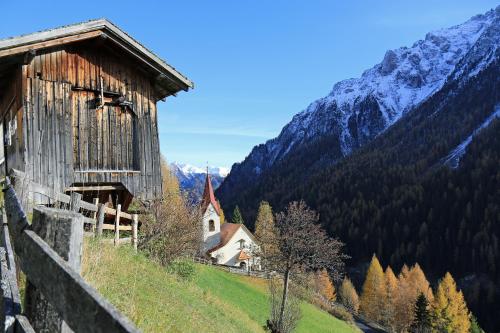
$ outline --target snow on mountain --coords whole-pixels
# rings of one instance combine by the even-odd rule
[[[186,191],[191,199],[198,201],[201,197],[203,192],[207,169],[201,168],[187,164],[175,162],[171,164],[171,169],[178,179],[181,190]],[[211,177],[212,184],[214,189],[217,189],[229,172],[229,169],[224,167],[217,167],[209,166],[208,171]]]
[[[459,165],[461,157],[465,154],[467,147],[472,141],[473,138],[482,130],[490,125],[492,121],[496,119],[500,119],[500,105],[497,105],[493,113],[476,129],[462,142],[445,157],[443,163],[453,168],[457,168]]]
[[[251,170],[252,175],[257,175],[298,147],[320,136],[333,135],[338,137],[341,155],[346,156],[353,150],[370,141],[442,87],[451,74],[460,75],[458,63],[464,72],[468,66],[474,66],[477,71],[486,66],[494,57],[495,48],[491,48],[492,39],[497,39],[500,34],[500,7],[472,18],[463,24],[429,33],[411,46],[387,51],[382,62],[367,70],[358,78],[349,79],[336,83],[328,95],[310,104],[305,110],[294,116],[290,123],[285,126],[278,137],[268,141],[263,145],[257,146],[242,164],[237,165],[236,171],[244,164],[245,173]],[[474,71],[468,70],[469,75],[474,75]],[[489,56],[483,53],[494,52]]]
[[[171,164],[172,168],[179,170],[186,177],[191,175],[198,174],[202,174],[206,175],[207,171],[207,168],[202,168],[188,164],[175,162]],[[224,167],[220,167],[208,166],[208,170],[209,174],[217,176],[224,177],[229,173],[229,168]]]

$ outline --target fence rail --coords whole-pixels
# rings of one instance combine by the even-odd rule
[[[76,192],[71,192],[70,195],[57,192],[50,188],[34,182],[30,180],[24,172],[12,168],[9,173],[12,179],[17,192],[20,193],[30,192],[39,194],[49,199],[52,206],[57,206],[60,208],[66,208],[73,211],[82,213],[84,224],[90,225],[98,236],[102,236],[102,230],[113,230],[115,233],[114,241],[116,245],[126,243],[126,241],[130,241],[135,249],[137,249],[137,237],[139,222],[139,218],[137,214],[131,214],[121,211],[121,205],[117,205],[117,209],[107,207],[107,203],[99,203],[99,199],[95,198],[93,203],[82,200],[82,195]],[[130,231],[133,236],[120,239],[120,231]],[[113,224],[105,223],[107,215],[115,218]],[[129,221],[130,225],[120,225],[123,220]],[[25,207],[28,204],[23,203]]]
[[[139,332],[132,323],[94,289],[83,280],[75,268],[79,267],[81,260],[81,248],[83,240],[83,219],[81,215],[70,211],[44,207],[34,207],[33,224],[29,226],[26,216],[13,188],[9,183],[4,191],[5,208],[8,225],[3,225],[1,230],[0,269],[4,297],[1,303],[4,331],[17,332],[34,332],[34,326],[38,330],[60,332],[68,332],[67,328],[75,332]],[[28,282],[26,289],[26,317],[21,311],[19,292],[15,275],[14,253],[19,260],[20,268],[26,275]],[[12,236],[13,249],[10,242]]]
[[[210,260],[200,257],[195,256],[190,259],[194,262],[206,265],[216,266],[230,273],[250,276],[267,279],[277,274],[273,272],[263,271],[255,271],[236,267],[217,264]]]

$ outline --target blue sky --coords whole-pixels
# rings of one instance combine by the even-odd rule
[[[482,0],[400,1],[295,1],[291,0],[233,1],[89,1],[81,2],[59,1],[4,1],[0,2],[0,38],[26,33],[101,17],[106,17],[144,44],[195,82],[195,89],[159,104],[159,123],[161,150],[169,161],[177,161],[202,166],[206,164],[228,167],[246,157],[253,146],[276,136],[293,115],[304,109],[310,102],[327,94],[335,82],[347,78],[360,76],[363,71],[381,61],[386,50],[412,44],[430,31],[461,23],[476,14],[482,13],[498,5],[497,1]]]

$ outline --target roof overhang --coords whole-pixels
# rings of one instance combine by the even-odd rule
[[[187,91],[194,86],[193,82],[179,72],[115,25],[106,19],[99,19],[77,24],[10,38],[0,40],[0,60],[6,57],[23,55],[28,52],[32,53],[38,50],[90,39],[100,37],[110,41],[123,49],[131,56],[146,66],[155,73],[155,80],[158,85],[163,86],[168,86],[168,90],[170,94],[174,94],[182,90]]]

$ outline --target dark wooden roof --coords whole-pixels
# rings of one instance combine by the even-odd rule
[[[182,90],[186,91],[194,86],[193,82],[179,72],[173,67],[160,58],[111,22],[105,19],[99,19],[86,22],[34,33],[0,40],[0,67],[5,67],[26,57],[27,54],[37,52],[35,51],[99,37],[106,40],[106,42],[112,43],[121,48],[138,61],[151,73],[158,85],[164,88],[163,94],[166,96],[174,94]],[[12,60],[14,57],[16,61]]]

